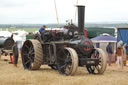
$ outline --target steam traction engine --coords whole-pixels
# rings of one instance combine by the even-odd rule
[[[75,74],[76,71],[78,66],[82,66],[86,68],[89,73],[96,74],[101,74],[105,72],[107,62],[106,61],[106,56],[104,52],[100,49],[98,48],[94,48],[93,44],[92,43],[89,39],[84,37],[84,11],[85,7],[83,6],[78,6],[78,27],[72,24],[70,24],[66,26],[62,29],[58,31],[56,30],[45,31],[44,33],[40,34],[37,35],[35,40],[29,40],[25,41],[23,45],[21,54],[22,56],[22,62],[25,69],[34,70],[35,70],[39,69],[42,64],[46,64],[52,68],[57,70],[62,74],[68,75],[72,75]]]
[[[7,56],[8,54],[12,54],[13,53],[12,48],[14,44],[14,42],[15,42],[11,36],[8,35],[11,33],[7,34],[9,32],[5,31],[1,31],[0,40],[0,57],[3,55]]]

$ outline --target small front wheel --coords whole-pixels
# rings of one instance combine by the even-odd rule
[[[107,63],[107,57],[103,50],[99,48],[95,48],[95,51],[92,53],[91,57],[96,58],[100,59],[99,60],[99,64],[96,66],[86,66],[88,72],[94,74],[103,74],[106,69]]]

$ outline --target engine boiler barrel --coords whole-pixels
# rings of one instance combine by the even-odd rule
[[[11,49],[12,49],[12,47],[14,44],[14,40],[11,38],[0,38],[0,48],[4,48],[8,50]]]
[[[85,6],[77,6],[78,8],[78,25],[79,33],[80,35],[84,35],[84,18],[85,10]]]

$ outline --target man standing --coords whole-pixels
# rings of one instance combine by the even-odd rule
[[[46,27],[44,24],[39,30],[40,34],[42,34],[42,31],[43,33]]]
[[[115,56],[117,57],[117,61],[116,62],[118,66],[118,68],[119,68],[123,69],[124,63],[123,65],[124,55],[124,51],[122,47],[122,43],[121,45],[120,41],[117,45],[116,53]]]
[[[126,49],[126,60],[128,60],[128,40],[127,43],[125,47]]]
[[[13,48],[13,56],[14,62],[14,66],[17,67],[18,61],[19,52],[18,51],[17,42],[15,42]]]
[[[113,50],[112,52],[112,47],[111,43],[109,43],[106,48],[106,49],[108,56],[109,62],[109,66],[111,66],[112,58]]]

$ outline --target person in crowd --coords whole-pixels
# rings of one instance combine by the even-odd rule
[[[44,31],[46,27],[44,24],[39,30],[39,31],[41,35]]]
[[[15,42],[13,48],[13,56],[14,62],[13,63],[16,68],[18,63],[18,58],[19,54],[18,49],[17,42]]]
[[[109,43],[106,48],[106,51],[108,55],[109,65],[110,66],[111,66],[112,60],[112,53],[113,55],[112,45],[113,44]]]
[[[128,59],[128,40],[125,46],[126,52],[126,62]]]
[[[117,59],[116,63],[119,69],[121,69],[119,68],[123,69],[124,63],[123,65],[124,55],[124,51],[122,45],[123,47],[123,43],[122,42],[118,42],[116,51],[115,55],[117,58],[115,59]]]

